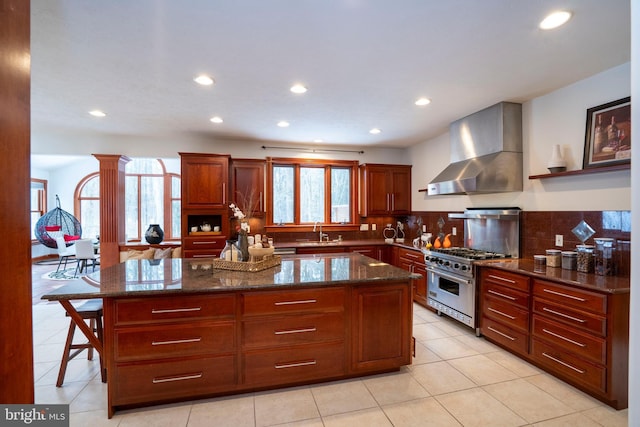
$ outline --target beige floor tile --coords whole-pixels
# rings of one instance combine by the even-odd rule
[[[427,341],[436,339],[441,338],[445,338],[449,336],[442,330],[436,327],[438,323],[421,323],[423,324],[413,325],[413,335],[419,343],[423,343]]]
[[[187,427],[253,427],[256,425],[255,420],[254,395],[237,396],[220,398],[203,401],[193,401]]]
[[[52,369],[57,371],[59,367],[59,361],[52,361],[48,362],[44,362],[34,363],[34,381],[36,385],[38,385],[38,381],[46,374]]]
[[[324,417],[335,414],[343,413],[376,407],[377,403],[367,388],[361,380],[352,380],[348,381],[341,381],[312,387],[311,390],[320,413]]]
[[[616,410],[610,407],[601,404],[599,407],[583,411],[582,414],[595,421],[605,427],[627,427],[628,423],[628,409],[620,410]]]
[[[312,419],[299,421],[295,422],[280,424],[277,425],[277,427],[322,427],[324,426],[323,422],[321,418],[315,418],[317,419]]]
[[[426,398],[382,407],[385,413],[395,427],[447,427],[462,426],[438,401],[433,398]]]
[[[539,388],[552,395],[572,408],[576,410],[585,410],[601,406],[601,402],[566,383],[555,378],[548,374],[544,373],[525,378],[525,380],[535,385]]]
[[[76,382],[74,383],[64,384],[64,387],[55,387],[55,384],[40,385],[36,385],[34,389],[35,399],[35,404],[70,404],[72,401],[81,391],[86,386],[86,382]]]
[[[456,339],[460,341],[464,344],[473,349],[479,353],[484,354],[494,352],[498,350],[497,346],[489,342],[482,337],[477,337],[474,332],[473,334],[469,334],[456,336]]]
[[[444,316],[434,325],[439,329],[443,331],[447,336],[453,336],[468,335],[469,333],[473,333],[474,330],[463,324],[447,317]]]
[[[478,385],[483,385],[496,383],[511,380],[518,378],[514,373],[484,355],[477,355],[450,360],[449,363]]]
[[[87,360],[85,355],[84,359],[79,356],[68,362],[65,374],[63,386],[65,386],[70,383],[81,382],[83,386],[94,378],[99,374],[100,368],[99,361],[97,355],[94,355],[94,359],[91,361]],[[50,385],[55,387],[59,370],[60,363],[58,362],[55,366],[39,378],[38,385]]]
[[[69,426],[72,427],[109,427],[118,426],[121,420],[119,415],[117,413],[112,419],[108,419],[106,408],[103,409],[84,412],[70,413],[70,419]]]
[[[426,364],[411,367],[411,373],[418,382],[425,387],[427,391],[432,395],[436,395],[471,388],[476,386],[472,381],[445,361]]]
[[[128,411],[119,416],[120,420],[119,427],[167,427],[186,426],[187,424],[191,408],[190,404],[181,403],[183,404],[167,405],[144,408]]]
[[[425,346],[443,359],[447,360],[461,357],[465,357],[478,354],[477,351],[458,340],[454,337],[450,337],[448,338],[434,339],[424,343]]]
[[[436,400],[451,414],[466,427],[512,427],[524,425],[527,422],[488,393],[478,387],[472,389],[436,396]]]
[[[80,412],[93,411],[107,408],[107,385],[108,384],[94,381],[89,382],[73,400],[70,405],[70,413]]]
[[[415,365],[434,362],[443,360],[439,356],[419,342],[416,342],[415,347],[415,356],[412,362]]]
[[[408,371],[403,373],[394,373],[376,376],[375,377],[363,379],[364,384],[369,390],[379,405],[384,405],[413,400],[430,396],[427,392]]]
[[[537,423],[532,424],[532,427],[600,427],[600,424],[579,413],[578,413],[568,415]]]
[[[256,394],[254,400],[255,410],[256,426],[267,426],[309,419],[318,418],[320,414],[317,407],[310,389],[307,387],[298,387],[259,393]]]
[[[34,345],[34,363],[47,362],[55,361],[60,362],[63,352],[64,348],[64,344],[57,343],[48,344]],[[77,357],[80,358],[80,355]]]
[[[487,354],[487,357],[507,368],[520,377],[524,377],[541,374],[543,371],[514,355],[496,347],[497,351]]]
[[[482,387],[488,392],[503,403],[528,422],[531,423],[555,418],[575,412],[572,408],[562,402],[544,391],[523,379],[515,380],[489,385]]]
[[[358,426],[375,427],[394,427],[380,408],[372,408],[329,416],[323,418],[324,427],[354,427]]]

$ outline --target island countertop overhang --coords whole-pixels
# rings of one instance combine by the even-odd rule
[[[251,272],[215,269],[211,259],[195,259],[129,260],[123,263],[114,265],[71,282],[42,296],[47,300],[134,297],[183,294],[258,290],[297,289],[312,287],[324,287],[378,283],[385,284],[394,281],[405,281],[418,278],[419,275],[357,253],[330,253],[311,255],[283,255],[281,265],[260,271]]]

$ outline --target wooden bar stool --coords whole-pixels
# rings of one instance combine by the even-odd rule
[[[73,340],[76,327],[76,323],[71,319],[69,329],[56,385],[59,388],[63,384],[68,362],[86,349],[88,353],[88,360],[93,360],[93,346],[88,342],[81,344],[73,344]],[[95,299],[87,301],[75,309],[83,319],[88,319],[90,323],[89,326],[96,334],[99,341],[103,343],[103,324],[102,320],[103,314],[103,303],[101,299]],[[106,382],[106,372],[103,363],[103,358],[99,355],[100,359],[100,369],[102,382]],[[67,312],[65,316],[70,316]]]

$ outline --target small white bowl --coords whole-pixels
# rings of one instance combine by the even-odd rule
[[[258,261],[263,259],[266,256],[272,255],[274,252],[275,248],[272,246],[266,248],[251,246],[248,249],[251,258]]]

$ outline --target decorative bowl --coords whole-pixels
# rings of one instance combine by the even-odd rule
[[[272,246],[265,248],[253,246],[250,246],[248,249],[250,256],[252,260],[261,260],[266,256],[272,255],[274,252],[275,248]]]

